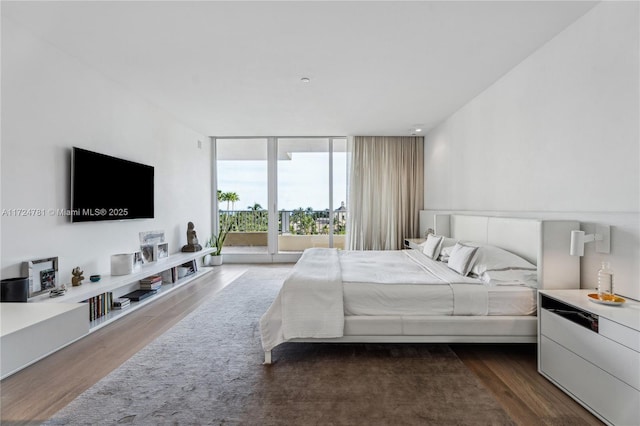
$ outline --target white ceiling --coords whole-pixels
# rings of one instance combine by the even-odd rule
[[[202,133],[215,136],[290,135],[407,135],[416,124],[427,129],[446,118],[593,7],[597,2],[560,1],[477,1],[341,2],[333,1],[237,2],[200,1],[84,2],[1,2],[3,15],[132,91],[168,111],[185,124]],[[300,77],[310,77],[311,83],[303,84]]]

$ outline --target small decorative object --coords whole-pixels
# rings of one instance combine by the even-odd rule
[[[79,267],[75,267],[72,271],[72,285],[75,286],[80,286],[82,283],[83,278],[84,280],[83,272]]]
[[[165,242],[164,231],[160,230],[153,231],[147,231],[139,233],[140,245],[152,245]]]
[[[116,254],[111,256],[111,275],[116,276],[122,275],[126,275],[134,272],[135,262],[135,258],[136,254],[141,252],[137,252],[135,253],[126,253]],[[141,260],[141,254],[140,257]]]
[[[141,250],[143,262],[146,264],[151,263],[155,261],[154,254],[154,245],[142,245],[140,248]]]
[[[606,300],[608,296],[614,295],[613,280],[613,272],[610,267],[610,262],[603,261],[600,268],[597,273],[597,277],[598,287],[597,286],[598,295],[602,300]]]
[[[101,278],[101,275],[91,275],[90,277],[90,281],[93,282],[99,282]]]
[[[49,294],[49,297],[52,298],[59,297],[65,294],[66,293],[66,289],[63,285],[61,288],[51,290]]]
[[[198,242],[196,231],[195,231],[193,222],[188,222],[188,228],[186,233],[187,235],[187,244],[182,247],[181,252],[196,252],[202,250],[202,246]]]
[[[165,259],[169,257],[168,243],[158,243],[153,246],[153,258],[157,261]]]
[[[30,297],[47,292],[52,289],[57,287],[58,279],[57,275],[58,271],[58,257],[49,257],[51,258],[46,258],[28,261],[23,263],[22,270],[23,276],[28,277],[29,283],[29,297]]]
[[[139,271],[141,268],[143,264],[143,260],[142,253],[139,251],[133,253],[133,271]]]
[[[156,245],[164,243],[165,241],[164,231],[160,230],[150,231],[140,232],[139,235],[142,257],[144,263],[150,263],[158,260],[155,250],[156,250]]]
[[[612,294],[604,295],[600,295],[596,293],[589,293],[588,296],[589,300],[595,303],[606,305],[615,306],[620,306],[625,303],[626,299],[622,297]]]

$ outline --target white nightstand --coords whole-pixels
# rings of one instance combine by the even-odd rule
[[[404,247],[408,249],[417,249],[421,250],[422,248],[421,244],[423,243],[427,240],[423,238],[405,238],[404,241]]]
[[[595,290],[539,290],[538,295],[538,371],[548,379],[607,424],[622,425],[638,424],[640,417],[640,303],[628,300],[621,306],[607,306],[591,302],[587,295]]]

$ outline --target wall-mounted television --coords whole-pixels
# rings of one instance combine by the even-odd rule
[[[71,164],[71,222],[80,222],[135,219],[146,219],[154,217],[154,166],[147,165],[99,153],[73,146]]]

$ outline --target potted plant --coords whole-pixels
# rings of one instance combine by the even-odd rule
[[[215,250],[211,253],[210,266],[218,266],[222,264],[223,258],[221,252],[224,242],[233,225],[229,224],[222,228],[221,228],[218,234],[213,234],[207,243],[207,246],[211,247],[215,247]]]

